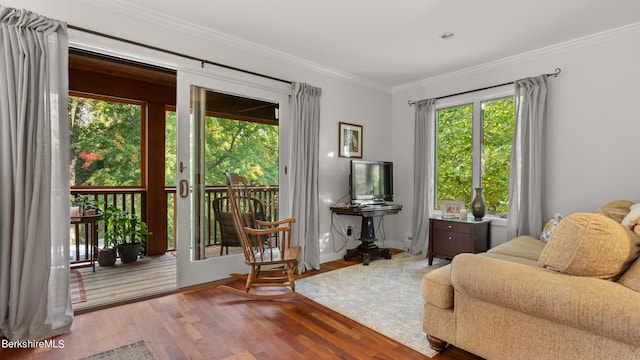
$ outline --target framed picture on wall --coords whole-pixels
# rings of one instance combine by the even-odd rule
[[[362,138],[363,126],[352,124],[341,122],[339,122],[339,157],[358,158],[362,158]]]

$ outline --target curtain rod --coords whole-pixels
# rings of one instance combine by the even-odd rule
[[[126,43],[169,54],[192,60],[200,62],[203,68],[204,64],[208,64],[217,66],[265,78],[277,81],[291,84],[293,82],[290,81],[270,76],[239,68],[199,58],[189,55],[181,53],[134,41],[111,35],[72,25],[67,24],[67,28],[91,34]]]
[[[436,100],[462,95],[474,92],[495,88],[507,85],[513,84],[516,82],[512,81],[510,82],[504,83],[496,85],[489,86],[472,90],[465,91],[453,94],[437,97]],[[546,74],[547,77],[556,77],[561,73],[561,69],[560,68],[556,68],[554,72],[555,73]],[[408,104],[411,106],[415,104],[417,102],[415,101],[408,100]]]

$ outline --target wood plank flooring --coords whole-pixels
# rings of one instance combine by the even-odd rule
[[[161,256],[149,256],[138,259],[135,263],[123,264],[118,261],[115,266],[101,267],[96,264],[96,269],[94,273],[90,267],[80,267],[76,269],[81,272],[87,301],[73,304],[74,312],[78,314],[118,304],[155,297],[161,294],[167,294],[176,292],[176,259],[175,254],[169,252]],[[220,245],[206,247],[207,258],[220,256]],[[231,254],[238,254],[242,252],[241,247],[229,247],[226,253]]]
[[[92,272],[92,268],[79,268],[84,285],[87,301],[73,304],[74,310],[77,314],[93,309],[108,306],[115,303],[120,303],[142,298],[147,298],[176,291],[176,258],[168,253],[161,256],[145,257],[133,263],[125,264],[118,263],[111,267],[104,267],[96,266],[96,271]]]
[[[152,348],[158,359],[428,359],[427,357],[323,306],[303,297],[277,301],[249,301],[217,288],[217,284],[209,284],[200,288],[77,315],[70,332],[55,339],[64,341],[64,348],[52,349],[0,349],[2,359],[77,359],[144,339]],[[435,360],[476,360],[480,358],[456,348],[451,347],[444,352],[436,356]],[[303,275],[308,276],[356,264],[340,260],[321,265],[320,271],[309,271]],[[242,282],[235,281],[228,283],[236,286],[242,286]]]

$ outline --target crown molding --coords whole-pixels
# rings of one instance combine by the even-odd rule
[[[546,47],[530,51],[463,69],[445,74],[436,76],[394,87],[391,90],[392,94],[398,93],[409,89],[425,87],[442,82],[465,77],[519,62],[553,54],[557,54],[607,41],[634,35],[640,33],[640,22],[578,38]]]
[[[439,83],[469,76],[527,60],[547,55],[560,53],[605,41],[640,33],[640,22],[567,41],[542,48],[507,57],[444,74],[393,87],[375,82],[295,56],[249,41],[204,27],[183,21],[171,16],[127,3],[126,0],[79,0],[85,4],[114,12],[138,20],[152,23],[162,27],[197,36],[206,40],[240,50],[253,53],[331,77],[356,83],[375,90],[393,94],[415,88],[427,87]],[[278,75],[268,74],[274,76]]]
[[[97,7],[139,20],[152,23],[159,26],[175,30],[202,38],[206,40],[240,50],[249,52],[267,57],[335,78],[357,83],[372,89],[389,93],[392,87],[378,83],[322,65],[306,59],[298,57],[252,42],[201,26],[183,21],[174,17],[131,4],[123,0],[80,0],[88,5]]]

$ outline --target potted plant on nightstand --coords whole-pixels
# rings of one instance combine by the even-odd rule
[[[114,205],[110,205],[105,208],[103,220],[106,226],[105,230],[104,247],[101,251],[107,252],[111,252],[114,258],[113,263],[115,263],[115,253],[116,249],[123,263],[128,263],[136,261],[140,252],[144,251],[142,240],[144,240],[145,236],[150,234],[145,223],[136,215],[121,209]],[[100,254],[99,257],[99,264],[102,265],[100,262]]]

